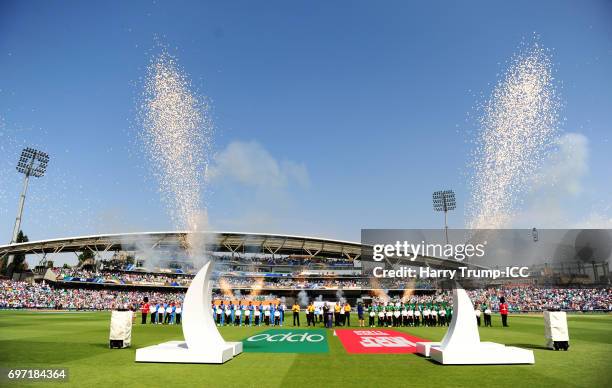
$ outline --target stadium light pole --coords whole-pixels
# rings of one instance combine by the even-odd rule
[[[532,238],[534,242],[538,242],[539,240],[539,236],[537,228],[534,227],[532,230]]]
[[[15,169],[20,173],[24,174],[24,180],[22,192],[19,199],[18,211],[17,214],[10,244],[16,243],[21,226],[21,223],[30,176],[41,177],[45,174],[49,159],[49,155],[46,153],[29,147],[24,149],[23,149],[19,160]],[[7,265],[13,261],[13,256],[11,255],[8,260]]]
[[[448,235],[447,216],[447,212],[455,209],[456,207],[455,194],[453,190],[443,190],[439,191],[435,191],[433,194],[433,207],[435,211],[443,211],[444,213],[445,234],[446,240],[446,244],[450,243],[449,242]]]

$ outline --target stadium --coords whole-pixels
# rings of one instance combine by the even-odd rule
[[[559,387],[611,387],[609,363],[612,340],[612,222],[609,138],[611,52],[609,47],[610,5],[596,1],[584,3],[441,4],[300,2],[169,2],[36,3],[8,0],[0,3],[0,69],[5,76],[0,86],[0,237],[0,377],[0,386],[141,387]]]
[[[364,274],[361,261],[362,247],[360,243],[295,236],[218,232],[208,232],[206,238],[209,255],[214,262],[211,311],[224,338],[237,341],[264,335],[269,330],[297,333],[330,328],[326,337],[330,348],[324,353],[248,352],[221,366],[196,366],[207,370],[204,374],[194,365],[163,366],[179,376],[166,380],[190,384],[196,373],[201,383],[215,385],[224,374],[235,376],[237,386],[257,386],[255,382],[242,380],[237,370],[250,370],[260,363],[271,363],[279,372],[270,377],[271,385],[285,385],[289,376],[299,384],[320,383],[340,384],[347,381],[357,384],[369,381],[370,375],[383,367],[391,381],[402,382],[407,369],[439,375],[443,384],[459,381],[469,385],[470,375],[483,368],[491,376],[506,376],[509,385],[514,384],[503,366],[469,366],[459,371],[440,373],[430,361],[412,354],[363,355],[346,354],[335,332],[348,328],[360,329],[359,315],[365,314],[363,327],[379,330],[392,329],[422,339],[437,340],[447,331],[452,317],[452,293],[431,281],[411,282],[384,279],[380,282]],[[133,314],[132,348],[181,337],[181,307],[185,292],[194,277],[194,269],[184,251],[189,244],[188,231],[87,236],[29,242],[0,246],[1,255],[31,255],[39,259],[39,265],[11,280],[1,280],[0,305],[3,323],[12,326],[4,332],[4,363],[18,359],[29,365],[68,365],[72,376],[67,383],[79,385],[108,384],[115,380],[116,373],[129,373],[131,383],[152,377],[163,382],[168,377],[152,364],[133,367],[133,350],[111,351],[104,347],[111,310],[126,309]],[[468,291],[476,309],[482,309],[484,325],[480,330],[482,337],[532,349],[536,353],[537,365],[509,367],[521,369],[521,382],[525,377],[537,384],[554,376],[556,368],[545,367],[550,362],[560,363],[558,356],[542,345],[542,312],[548,310],[568,311],[573,345],[563,362],[581,362],[591,354],[606,352],[609,345],[588,341],[600,328],[609,328],[612,290],[591,278],[591,284],[585,284],[583,277],[572,288],[554,289],[536,284],[516,284],[516,279],[503,279],[485,288]],[[590,386],[605,382],[606,377],[597,372],[605,366],[594,360],[575,373]],[[454,260],[419,256],[412,265],[451,268],[459,265]],[[510,306],[510,328],[502,327],[499,314],[500,296],[505,296]],[[313,368],[325,371],[329,362],[346,370],[346,375],[314,377]],[[75,254],[74,266],[53,267],[54,255]],[[69,344],[61,355],[49,358],[57,344],[56,336],[64,336],[62,343]],[[341,307],[327,318],[322,310],[325,303]],[[27,333],[23,330],[38,330],[33,339],[18,339]],[[294,322],[292,308],[299,305],[299,323]],[[492,325],[486,327],[486,306]],[[97,364],[93,375],[89,359]],[[315,303],[311,319],[308,306]],[[252,316],[249,320],[244,314],[251,309]],[[75,259],[89,251],[86,259]],[[149,301],[145,312],[142,304]]]
[[[441,287],[434,281],[407,282],[401,279],[384,278],[379,280],[363,271],[361,243],[295,236],[246,233],[206,232],[207,254],[215,264],[213,291],[217,301],[264,300],[284,300],[286,305],[292,305],[303,291],[302,308],[309,299],[334,300],[339,296],[354,305],[359,301],[371,304],[372,299],[406,299],[415,294],[432,297]],[[40,260],[33,270],[20,273],[16,280],[29,283],[46,283],[58,289],[102,291],[121,294],[134,292],[179,295],[187,289],[195,272],[186,250],[189,245],[189,235],[195,232],[158,232],[87,236],[29,242],[0,246],[0,256],[30,255]],[[510,278],[491,281],[487,288],[514,286],[537,289],[546,285],[548,279],[562,275],[568,276],[575,282],[566,285],[578,290],[605,286],[609,278],[595,275],[607,269],[606,263],[595,264],[589,276],[583,276],[584,269],[565,266],[561,268],[548,267],[531,276],[528,282]],[[604,298],[599,300],[583,300],[577,304],[570,300],[558,300],[554,306],[545,302],[521,305],[521,299],[512,300],[516,312],[541,311],[548,307],[579,311],[605,311],[609,309],[609,300]],[[16,300],[5,307],[40,308],[99,309],[93,304],[88,305],[87,301],[39,305]],[[461,264],[452,259],[418,256],[417,260],[409,262],[413,266],[446,269],[456,268]],[[53,255],[72,254],[81,258],[75,266],[62,268],[53,266]],[[135,310],[143,298],[130,298],[124,302]],[[103,310],[117,306],[104,304]],[[393,266],[399,267],[403,264],[399,262]]]

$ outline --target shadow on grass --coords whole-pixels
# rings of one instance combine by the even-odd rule
[[[546,347],[541,345],[527,344],[506,344],[506,346],[512,346],[522,348],[532,349],[543,350],[548,350],[550,349]]]

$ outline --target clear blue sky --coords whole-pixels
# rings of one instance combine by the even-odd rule
[[[36,145],[52,155],[48,175],[32,183],[23,228],[34,239],[103,232],[173,229],[134,135],[136,103],[145,69],[158,40],[168,45],[199,91],[212,100],[216,133],[214,149],[220,153],[232,142],[258,145],[259,152],[282,165],[301,166],[307,174],[307,184],[288,173],[286,185],[268,189],[252,182],[222,181],[212,183],[213,194],[207,200],[212,226],[217,229],[281,232],[358,240],[361,227],[439,227],[442,216],[431,211],[431,191],[452,187],[457,193],[459,208],[450,218],[451,225],[464,226],[463,208],[469,194],[466,177],[470,134],[475,124],[465,119],[489,92],[522,40],[538,33],[542,44],[551,49],[565,105],[562,131],[582,134],[588,141],[588,167],[579,178],[582,190],[561,200],[570,227],[601,207],[609,211],[612,195],[612,142],[612,2],[606,1],[420,2],[332,2],[320,1],[236,2],[0,1],[0,107],[2,152],[0,161],[0,240],[9,241],[21,182],[13,167],[22,145]]]

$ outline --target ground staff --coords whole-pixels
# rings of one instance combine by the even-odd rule
[[[292,305],[293,317],[293,326],[296,326],[296,320],[298,328],[300,325],[299,316],[300,310],[300,306],[296,303],[294,303],[293,307]]]

